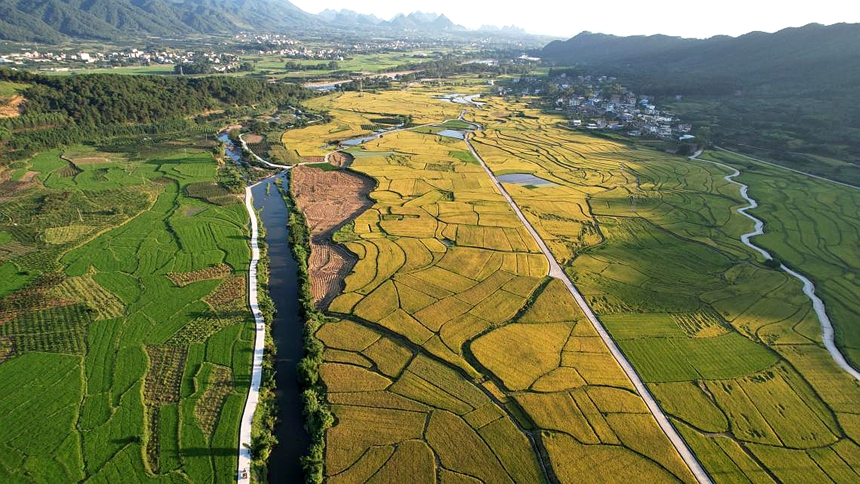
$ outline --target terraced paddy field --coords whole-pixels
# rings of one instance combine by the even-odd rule
[[[0,176],[4,187],[0,208],[0,432],[0,480],[7,482],[230,482],[235,478],[238,425],[250,377],[252,327],[246,306],[248,261],[247,214],[237,197],[214,204],[189,196],[189,187],[216,184],[218,166],[209,151],[189,148],[185,156],[169,145],[141,148],[142,153],[101,152],[88,148],[49,152],[4,168]]]
[[[324,347],[320,374],[335,420],[327,432],[324,462],[327,482],[578,482],[586,475],[591,482],[651,481],[664,482],[694,482],[693,477],[595,331],[561,283],[547,277],[548,261],[480,165],[470,158],[464,141],[428,133],[401,131],[364,143],[350,168],[376,180],[377,186],[369,195],[374,203],[335,235],[358,260],[345,281],[345,288],[328,306],[331,318],[314,334]],[[435,112],[450,117],[447,103],[421,98],[420,104],[400,108],[430,118]],[[343,99],[352,103],[366,102],[366,111],[377,109],[372,97]],[[322,99],[337,108],[340,97]],[[287,145],[295,131],[286,132]]]
[[[559,119],[492,97],[484,110],[471,112],[467,119],[485,127],[473,137],[476,149],[495,173],[531,173],[558,186],[504,186],[534,225],[716,482],[856,482],[860,477],[860,384],[837,367],[821,343],[819,323],[799,281],[757,259],[758,254],[740,243],[739,236],[752,230],[752,222],[734,211],[745,203],[722,168],[575,132],[559,127]],[[755,240],[789,264],[816,279],[847,354],[857,356],[855,344],[857,248],[857,193],[786,173],[720,158],[745,172],[741,177],[762,207],[754,213],[766,222],[766,235]],[[521,111],[530,118],[506,114]]]

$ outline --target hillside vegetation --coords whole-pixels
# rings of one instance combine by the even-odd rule
[[[56,43],[70,38],[100,40],[116,40],[149,37],[184,37],[195,34],[228,34],[250,29],[286,29],[313,24],[312,16],[302,11],[286,0],[244,0],[240,2],[225,0],[196,0],[183,2],[171,0],[152,0],[144,2],[124,0],[102,0],[98,2],[86,2],[78,0],[0,0],[0,39],[18,41],[35,41],[43,43]]]
[[[78,142],[93,142],[119,136],[172,133],[216,128],[206,125],[213,116],[201,115],[206,112],[237,114],[267,107],[290,106],[311,95],[308,91],[294,84],[273,84],[251,79],[219,76],[194,78],[180,77],[121,75],[43,76],[0,68],[0,82],[13,82],[27,87],[18,89],[24,100],[20,116],[0,120],[0,160],[25,158],[36,152]]]
[[[860,24],[816,25],[812,24],[801,28],[790,28],[771,34],[755,32],[735,38],[720,36],[702,40],[658,36],[620,37],[600,34],[582,33],[568,40],[550,43],[540,52],[543,57],[559,65],[575,65],[622,78],[637,92],[657,97],[665,105],[698,127],[708,127],[713,141],[766,157],[774,161],[856,184],[860,183],[860,169],[856,165],[860,152],[860,107],[849,100],[860,80]],[[684,97],[676,102],[675,95]]]

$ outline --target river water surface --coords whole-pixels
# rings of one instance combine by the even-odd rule
[[[289,246],[287,222],[288,210],[274,180],[285,175],[265,179],[252,188],[254,206],[259,212],[266,234],[264,239],[268,246],[269,263],[269,293],[277,310],[271,329],[273,339],[277,350],[276,375],[278,414],[278,423],[275,429],[275,435],[279,443],[275,446],[269,459],[269,481],[273,483],[296,483],[304,481],[299,460],[307,451],[311,439],[305,431],[302,410],[301,392],[296,375],[296,367],[303,354],[303,325],[298,297],[297,265]]]

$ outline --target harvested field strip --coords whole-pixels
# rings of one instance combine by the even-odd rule
[[[206,389],[197,401],[195,405],[195,416],[198,424],[206,436],[211,439],[214,433],[222,407],[227,396],[234,391],[233,376],[230,368],[218,365],[212,365],[205,387]]]
[[[146,402],[151,405],[163,405],[179,401],[181,380],[187,355],[187,348],[177,346],[147,346],[146,351],[150,361],[149,370],[146,376],[144,393]]]
[[[96,320],[117,318],[125,312],[125,306],[119,298],[99,284],[89,275],[66,278],[62,283],[52,288],[48,292],[51,296],[88,305],[95,313]]]
[[[245,294],[247,285],[247,281],[245,275],[234,275],[223,280],[213,292],[204,299],[212,308],[217,308],[242,298]]]

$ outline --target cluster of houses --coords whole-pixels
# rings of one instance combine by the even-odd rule
[[[169,64],[187,64],[204,61],[213,64],[216,71],[221,72],[226,72],[237,69],[241,62],[241,58],[237,55],[226,53],[183,51],[151,50],[140,50],[136,48],[130,48],[119,51],[97,52],[40,52],[36,50],[29,50],[0,56],[0,66],[11,66],[36,67],[41,65],[41,70],[55,71],[60,72],[87,65],[91,65],[95,67],[112,67],[134,65]]]
[[[671,113],[658,109],[650,96],[638,95],[617,84],[616,79],[600,76],[597,84],[592,85],[593,90],[588,96],[582,95],[559,96],[555,101],[556,110],[566,111],[571,118],[569,122],[572,127],[591,129],[605,129],[621,131],[632,137],[646,136],[667,139],[691,140],[695,137],[691,135],[692,125],[688,123],[683,123]],[[612,84],[612,89],[606,93],[600,88],[608,82]],[[590,82],[590,76],[582,76],[579,82]],[[559,86],[563,89],[570,86],[562,81]]]
[[[275,34],[247,34],[243,33],[235,35],[234,40],[243,45],[258,47],[252,53],[259,55],[277,55],[285,58],[313,60],[330,60],[341,61],[356,54],[366,54],[410,50],[420,47],[425,47],[426,42],[413,42],[402,40],[381,40],[373,42],[349,43],[334,43],[331,47],[321,48],[313,48],[301,45],[299,41]]]
[[[692,124],[683,123],[670,113],[659,110],[648,97],[637,97],[631,93],[624,95],[613,94],[605,98],[598,93],[591,96],[582,96],[560,97],[555,101],[556,110],[565,111],[571,116],[569,126],[588,129],[606,129],[622,131],[631,137],[648,136],[666,139],[675,138],[686,140],[694,138],[691,134]]]
[[[513,84],[506,88],[500,88],[501,94],[537,95],[548,99],[555,111],[564,113],[569,118],[569,125],[574,128],[595,130],[602,129],[617,131],[636,137],[641,136],[666,139],[692,140],[692,125],[681,121],[671,113],[659,109],[651,96],[637,95],[625,87],[619,84],[616,78],[605,76],[569,76],[563,73],[547,80],[529,76],[514,80]]]

